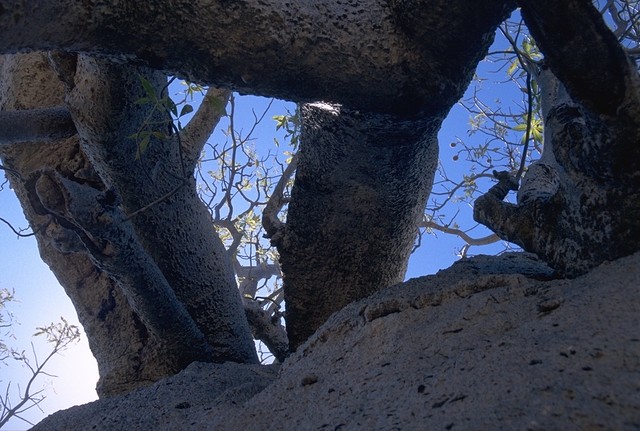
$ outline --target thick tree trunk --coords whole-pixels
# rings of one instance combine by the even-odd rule
[[[576,276],[605,261],[628,255],[640,249],[640,87],[637,71],[590,2],[573,0],[560,3],[545,1],[522,1],[523,15],[544,54],[546,63],[539,72],[538,79],[542,93],[545,126],[544,153],[540,161],[530,167],[518,192],[518,205],[502,202],[507,191],[518,187],[507,176],[503,176],[499,184],[476,202],[474,212],[476,219],[496,231],[502,238],[520,244],[525,250],[535,252],[562,274]]]
[[[67,178],[74,178],[98,189],[104,189],[102,182],[80,149],[78,137],[54,142],[34,142],[23,145],[8,145],[0,148],[3,164],[11,170],[8,178],[21,203],[26,217],[35,232],[41,256],[50,267],[71,300],[87,335],[90,347],[97,360],[100,377],[97,386],[99,396],[123,393],[176,372],[179,368],[158,337],[152,336],[129,305],[117,283],[95,265],[86,253],[69,252],[78,246],[77,236],[72,235],[44,210],[38,201],[33,179],[37,173],[44,169],[52,170]],[[35,54],[27,56],[0,57],[1,69],[0,105],[2,110],[27,109],[58,105],[63,103],[64,88],[51,69],[45,55]]]
[[[72,0],[42,4],[6,0],[0,8],[0,52],[53,48],[106,56],[122,61],[141,62],[156,69],[175,72],[198,82],[228,86],[241,91],[302,101],[324,100],[342,104],[340,116],[316,106],[307,106],[300,163],[286,230],[275,234],[286,274],[289,328],[297,347],[333,310],[401,279],[415,234],[415,225],[429,191],[435,167],[435,134],[444,115],[462,94],[491,41],[494,30],[513,6],[513,1],[373,0],[366,2],[277,2],[208,0],[197,4],[186,0],[102,5]],[[242,322],[231,324],[231,319],[243,319],[236,302],[224,294],[219,305],[215,299],[231,281],[231,272],[223,265],[200,268],[197,255],[220,256],[220,247],[167,224],[186,217],[198,233],[206,224],[187,177],[188,169],[181,169],[174,146],[154,141],[137,165],[134,147],[125,147],[127,134],[135,134],[144,119],[144,110],[136,105],[135,69],[86,59],[80,61],[74,79],[63,79],[71,89],[69,104],[85,150],[105,183],[120,194],[127,220],[211,345],[226,358],[249,360]],[[226,340],[211,332],[223,322],[229,323]],[[207,278],[223,286],[214,293],[207,291]],[[158,32],[163,28],[181,29],[174,33]],[[157,202],[139,214],[136,209]],[[75,66],[62,62],[62,71]],[[186,275],[194,270],[208,275]],[[345,294],[335,295],[335,284]],[[167,239],[156,247],[159,236]]]
[[[302,106],[303,124],[297,171],[285,228],[272,236],[278,248],[284,274],[287,330],[292,351],[305,340],[333,313],[349,303],[403,280],[407,262],[417,234],[417,225],[430,191],[437,163],[437,133],[440,123],[437,118],[431,121],[406,121],[387,115],[356,112],[327,104],[312,104]]]
[[[168,139],[152,139],[144,152],[140,152],[134,135],[145,127],[150,127],[152,131],[170,134],[170,117],[151,103],[141,107],[136,101],[146,96],[140,80],[142,76],[156,85],[158,92],[166,85],[166,76],[157,73],[80,56],[75,78],[75,86],[70,94],[69,103],[84,149],[108,187],[114,188],[121,196],[124,213],[137,215],[128,217],[142,245],[162,272],[168,283],[214,349],[214,361],[257,362],[257,358],[230,261],[222,243],[213,230],[211,216],[197,195],[194,176],[195,160],[186,158],[186,150],[175,134]],[[201,147],[188,151],[199,154]]]
[[[212,230],[209,216],[196,194],[193,182],[185,180],[182,161],[193,169],[193,158],[186,144],[204,144],[197,130],[186,131],[181,159],[177,140],[152,142],[143,162],[136,159],[136,141],[128,137],[149,111],[139,107],[137,112],[130,112],[141,88],[138,74],[122,66],[111,66],[121,73],[114,76],[93,69],[90,74],[79,71],[73,101],[78,129],[84,133],[84,149],[93,150],[91,164],[80,149],[77,137],[53,142],[4,145],[0,149],[4,164],[15,173],[11,179],[29,221],[36,231],[43,259],[48,263],[73,301],[97,359],[101,377],[97,388],[100,396],[121,393],[179,371],[194,360],[228,360],[253,362],[257,359],[229,262],[221,243]],[[60,106],[65,89],[42,54],[4,58],[2,73],[2,111]],[[157,201],[129,221],[125,214]],[[121,207],[117,205],[117,195],[127,197]],[[153,157],[162,159],[162,167],[152,163]],[[88,90],[92,98],[82,98],[82,89]],[[149,163],[157,169],[150,174]],[[101,178],[95,168],[101,167]]]

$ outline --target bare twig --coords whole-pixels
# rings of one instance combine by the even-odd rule
[[[267,238],[271,238],[273,240],[277,240],[277,234],[281,231],[283,224],[279,219],[278,215],[287,202],[284,196],[284,192],[288,183],[292,177],[297,165],[298,154],[296,154],[292,157],[291,161],[284,171],[263,211],[262,225],[265,229]]]
[[[148,204],[138,209],[127,215],[123,222],[129,220],[143,212],[156,205],[160,203],[174,195],[184,187],[186,183],[184,182],[178,186],[164,195],[155,200]]]
[[[488,235],[484,237],[478,238],[474,238],[469,235],[464,231],[459,229],[441,225],[432,221],[432,220],[423,219],[418,226],[423,228],[433,229],[449,234],[455,235],[459,237],[465,241],[469,246],[478,246],[491,244],[500,241],[500,238],[495,234]]]
[[[0,218],[0,222],[4,223],[5,224],[19,237],[29,237],[35,235],[37,231],[34,231],[28,234],[23,234],[22,232],[27,229],[24,229],[16,230],[10,222],[9,222],[5,219],[1,217]]]

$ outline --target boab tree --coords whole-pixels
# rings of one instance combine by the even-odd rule
[[[214,93],[184,130],[175,130],[168,122],[163,91],[166,71],[199,82],[255,94],[275,96],[300,102],[303,121],[297,172],[285,223],[277,217],[284,200],[276,194],[265,211],[264,226],[278,249],[285,277],[286,321],[291,350],[296,348],[333,312],[348,303],[401,280],[436,169],[437,132],[447,111],[462,96],[499,23],[517,6],[511,1],[438,0],[343,2],[262,2],[250,1],[165,2],[160,0],[125,6],[69,1],[34,5],[6,0],[0,4],[0,52],[56,51],[48,54],[12,55],[2,60],[3,162],[37,236],[41,252],[73,300],[100,366],[100,394],[116,394],[177,371],[194,360],[255,362],[250,333],[228,259],[196,194],[192,172],[205,139],[218,117]],[[539,216],[540,203],[568,193],[525,193],[517,210],[501,202],[507,190],[516,187],[506,176],[478,205],[478,218],[495,225],[498,233],[541,255],[570,275],[638,249],[638,222],[638,198],[637,150],[629,145],[635,135],[636,75],[614,37],[608,42],[602,19],[587,0],[571,0],[560,5],[521,1],[524,14],[547,57],[543,70],[555,89],[565,88],[572,101],[569,111],[546,110],[547,123],[572,117],[575,128],[546,127],[558,165],[570,160],[558,182],[569,179],[583,188],[579,199],[557,200],[562,227],[572,222],[595,234],[583,241]],[[523,238],[541,238],[553,230],[559,252],[570,246],[581,250],[563,261],[545,253],[543,240],[519,240],[517,229],[524,229]],[[630,197],[624,211],[607,211],[607,219],[591,215],[621,196]],[[564,158],[558,155],[567,139],[555,139],[555,132],[581,142],[580,154],[573,145]],[[588,91],[595,84],[617,90],[612,102]],[[584,79],[575,67],[588,61],[600,67]],[[509,211],[516,211],[533,221],[515,226]],[[579,18],[580,26],[565,26],[558,16]],[[583,45],[599,47],[597,59]],[[549,103],[555,107],[561,99],[557,90]],[[587,191],[600,187],[608,193],[586,195]],[[614,63],[614,72],[597,76]],[[583,221],[598,219],[606,226]]]
[[[605,261],[630,254],[638,250],[640,238],[640,128],[638,122],[640,96],[637,68],[626,54],[618,39],[634,37],[637,13],[622,22],[613,2],[606,2],[605,10],[613,13],[615,21],[624,25],[619,32],[619,38],[608,28],[599,12],[587,1],[573,1],[559,3],[548,1],[521,1],[522,15],[545,56],[543,63],[527,65],[531,72],[535,76],[541,92],[541,108],[545,126],[543,156],[530,167],[519,189],[517,205],[502,202],[508,191],[519,188],[514,177],[504,172],[496,174],[501,181],[475,203],[474,214],[475,219],[486,224],[503,238],[537,254],[564,275],[576,276]]]

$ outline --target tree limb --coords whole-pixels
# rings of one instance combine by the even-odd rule
[[[23,142],[27,142],[42,141],[49,142],[70,137],[76,133],[76,129],[69,111],[64,107],[53,107],[53,108],[13,111],[0,111],[0,146],[5,145]]]
[[[194,164],[198,159],[207,140],[220,120],[225,114],[224,108],[228,102],[231,92],[230,90],[211,87],[208,90],[199,108],[193,117],[181,132],[181,142],[185,159],[185,163],[189,166]]]
[[[183,305],[178,299],[162,272],[140,244],[130,224],[126,222],[124,214],[118,206],[112,191],[102,192],[60,177],[56,174],[43,173],[36,183],[36,191],[42,204],[46,208],[63,223],[78,234],[96,264],[119,282],[127,299],[149,330],[166,342],[168,347],[180,360],[176,361],[183,367],[196,360],[209,361],[215,356],[213,350]]]
[[[292,177],[296,169],[298,161],[298,155],[294,154],[289,164],[285,169],[263,211],[262,223],[266,233],[266,237],[271,239],[273,243],[277,243],[280,239],[284,225],[277,216],[286,203],[284,196],[285,188]]]
[[[106,56],[126,62],[134,60],[196,82],[231,88],[237,91],[299,101],[333,101],[359,108],[412,115],[441,109],[441,99],[456,101],[463,93],[468,75],[482,55],[496,27],[508,11],[503,0],[493,0],[480,3],[475,0],[440,1],[420,1],[420,17],[407,30],[398,21],[398,16],[413,13],[414,2],[396,2],[392,9],[387,0],[337,2],[328,0],[309,2],[269,2],[250,0],[210,0],[198,6],[190,0],[129,2],[126,7],[105,3],[99,8],[92,1],[64,0],[43,4],[34,0],[4,0],[0,13],[0,53],[56,49]],[[451,69],[452,62],[442,61],[441,54],[462,49],[467,66]],[[439,48],[435,52],[424,47],[424,40],[437,41]],[[446,34],[441,34],[442,26],[429,27],[435,20],[446,24]],[[424,30],[413,38],[408,32],[417,26]],[[180,32],[159,32],[157,28],[180,29]]]
[[[423,220],[419,225],[419,227],[423,227],[433,229],[449,234],[455,235],[459,237],[464,240],[467,244],[473,246],[486,245],[491,244],[500,240],[497,234],[493,234],[480,238],[474,238],[470,236],[465,232],[459,229],[453,228],[447,226],[443,226],[439,224],[429,220]]]
[[[572,97],[597,113],[615,115],[625,99],[631,82],[628,78],[638,75],[615,36],[607,26],[599,12],[589,0],[519,0],[524,20],[545,56],[546,61],[553,72],[565,86]]]
[[[244,298],[243,300],[245,312],[250,325],[252,329],[254,338],[263,342],[279,362],[283,362],[289,354],[289,344],[286,332],[284,328],[279,322],[280,318],[272,319],[271,315],[261,307],[259,302],[255,300]]]

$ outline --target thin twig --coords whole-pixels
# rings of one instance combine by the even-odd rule
[[[0,222],[2,222],[6,224],[18,237],[29,237],[35,235],[37,231],[33,231],[32,233],[26,234],[20,233],[24,230],[17,231],[12,225],[12,224],[5,219],[1,217],[0,218]]]
[[[419,227],[424,227],[437,230],[445,233],[455,235],[459,237],[465,241],[468,245],[473,246],[482,245],[486,245],[494,243],[500,240],[500,239],[496,234],[492,234],[481,238],[474,238],[470,236],[465,232],[459,229],[453,228],[447,226],[443,226],[436,223],[431,220],[423,220],[419,225]]]
[[[132,218],[154,206],[169,198],[178,192],[181,188],[185,186],[186,182],[184,182],[169,192],[159,198],[139,209],[133,212],[126,217],[123,221],[127,221],[132,219]]]

